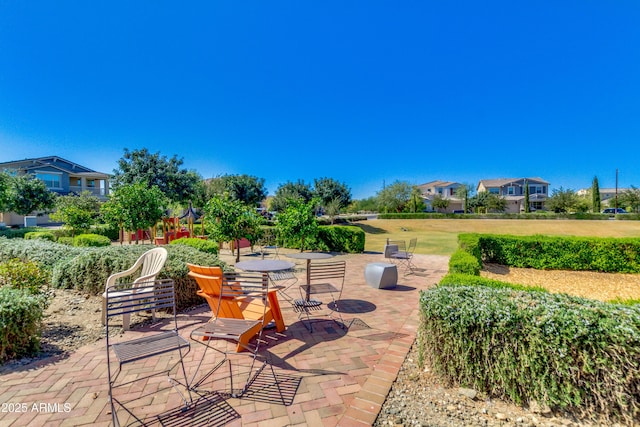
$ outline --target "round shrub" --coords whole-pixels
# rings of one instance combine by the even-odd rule
[[[64,237],[60,237],[57,239],[57,243],[66,245],[70,246],[74,246],[74,238],[69,236],[70,237],[65,236]]]
[[[96,234],[81,234],[77,236],[73,239],[74,246],[81,247],[102,247],[111,245],[111,241],[108,237]]]
[[[464,250],[459,249],[452,254],[449,261],[449,273],[459,273],[473,275],[479,275],[480,269],[481,271],[481,266],[477,258],[468,252]]]
[[[170,241],[170,245],[184,245],[189,246],[204,252],[216,255],[219,253],[218,243],[207,240],[195,238],[181,238]]]
[[[24,289],[35,295],[42,293],[48,281],[49,275],[42,271],[36,262],[30,261],[24,261],[17,259],[12,259],[0,263],[0,286],[8,286],[19,289]]]
[[[43,311],[45,306],[43,297],[31,294],[26,290],[2,286],[0,290],[0,362],[15,358],[36,354],[40,347],[40,337],[42,325]]]
[[[34,231],[32,232],[28,232],[24,235],[24,239],[29,240],[36,239],[40,239],[47,240],[53,242],[57,241],[56,240],[54,233],[47,231]]]

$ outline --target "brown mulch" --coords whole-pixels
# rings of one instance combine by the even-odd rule
[[[541,286],[555,293],[565,293],[577,296],[604,301],[609,301],[617,299],[640,299],[640,274],[607,273],[584,271],[544,270],[508,267],[496,264],[485,264],[480,276],[511,283],[532,286]]]

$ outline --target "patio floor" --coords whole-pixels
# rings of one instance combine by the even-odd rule
[[[182,412],[180,395],[169,385],[165,375],[137,382],[126,389],[115,390],[116,395],[135,398],[127,407],[148,425],[214,425],[279,427],[284,426],[369,426],[373,424],[410,347],[414,340],[418,324],[418,291],[432,287],[448,270],[448,256],[415,255],[414,262],[419,271],[411,275],[399,275],[398,285],[395,289],[382,290],[369,287],[364,281],[364,269],[367,263],[385,261],[381,253],[339,255],[334,258],[347,260],[347,273],[342,299],[346,331],[330,321],[314,321],[313,334],[307,330],[286,302],[281,302],[287,330],[269,344],[277,379],[267,369],[242,398],[217,399],[214,394],[206,400],[202,399],[190,411]],[[101,341],[81,348],[66,357],[55,360],[44,360],[0,376],[0,426],[54,426],[111,425],[111,418],[108,394],[105,342]],[[187,338],[191,330],[211,317],[207,306],[177,315],[181,334]],[[205,346],[194,343],[185,359],[188,376],[194,372]],[[171,356],[161,356],[141,363],[140,372],[172,365]],[[121,425],[138,424],[124,410],[118,409]],[[142,330],[127,331],[127,339],[136,337]],[[213,366],[216,362],[212,356],[201,369]],[[223,256],[226,261],[233,265],[233,257]],[[280,385],[280,393],[275,386],[275,380]]]

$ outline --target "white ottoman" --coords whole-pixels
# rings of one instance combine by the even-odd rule
[[[366,265],[364,274],[365,276],[365,280],[370,287],[381,289],[394,288],[397,284],[398,273],[397,272],[397,268],[395,264],[387,263],[370,263]]]

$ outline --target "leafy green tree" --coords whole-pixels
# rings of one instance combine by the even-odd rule
[[[525,213],[529,213],[531,212],[530,199],[530,191],[528,183],[528,180],[525,179],[524,186],[525,184],[524,204],[524,211]]]
[[[311,201],[305,203],[300,199],[291,199],[284,210],[277,215],[276,229],[279,236],[284,240],[290,242],[300,242],[300,252],[304,251],[305,245],[305,241],[315,239],[318,233],[318,224],[314,212],[317,201],[312,199]]]
[[[377,195],[378,200],[380,204],[380,211],[387,212],[395,212],[399,213],[402,212],[409,201],[411,197],[413,186],[406,181],[400,181],[398,180],[382,189]]]
[[[578,197],[573,190],[569,189],[566,190],[561,187],[558,189],[554,189],[551,196],[546,200],[545,206],[550,210],[557,213],[572,212],[577,210],[578,201]]]
[[[220,195],[215,195],[210,199],[205,207],[206,222],[208,231],[216,241],[233,241],[245,238],[254,244],[261,236],[262,231],[260,227],[264,220],[258,216],[254,207],[246,205],[239,200],[233,198],[227,193]],[[240,248],[238,244],[236,251],[236,262],[240,261]]]
[[[427,207],[424,201],[422,196],[422,192],[417,186],[413,186],[411,192],[409,201],[405,208],[409,213],[421,212]]]
[[[233,199],[241,201],[246,205],[256,207],[264,200],[267,194],[265,186],[265,179],[247,175],[223,175],[207,181],[207,191],[210,198],[214,195],[222,195],[226,192]]]
[[[593,178],[591,190],[592,202],[592,212],[597,213],[601,212],[601,199],[598,179],[597,176]]]
[[[626,207],[632,211],[638,213],[640,212],[640,190],[632,185],[630,188],[620,193],[618,197],[619,204]]]
[[[340,214],[341,206],[342,203],[340,199],[334,199],[329,202],[330,203],[325,204],[325,213],[330,219],[332,224],[334,224],[335,218],[337,216]]]
[[[26,175],[10,176],[9,180],[8,199],[8,210],[16,213],[20,215],[28,215],[37,211],[50,211],[53,207],[55,202],[56,194],[48,190],[44,183],[32,175]]]
[[[7,211],[9,206],[9,190],[10,176],[5,172],[0,172],[0,212]]]
[[[279,212],[285,210],[291,200],[299,200],[306,204],[313,199],[313,192],[309,184],[305,184],[303,180],[299,180],[296,182],[288,182],[278,187],[274,196],[271,202],[271,210]]]
[[[347,211],[353,213],[361,212],[362,211],[369,212],[373,212],[378,210],[379,203],[376,195],[368,198],[357,200],[352,201],[352,203],[348,206]]]
[[[312,196],[320,200],[320,204],[326,209],[330,203],[339,203],[339,208],[346,207],[351,201],[351,192],[347,185],[339,182],[331,178],[314,179],[314,186]]]
[[[463,200],[463,211],[468,214],[469,204],[469,199],[473,194],[473,186],[470,184],[463,184],[456,188],[455,193],[458,198]]]
[[[118,169],[114,169],[114,178],[112,182],[114,190],[121,186],[141,182],[147,182],[150,187],[156,186],[170,201],[185,203],[196,194],[201,177],[194,171],[181,168],[183,161],[175,156],[169,158],[161,156],[159,152],[152,154],[144,147],[143,149],[130,151],[125,148],[123,157],[118,162]]]
[[[147,182],[137,182],[130,184],[122,185],[115,189],[110,193],[109,198],[101,207],[101,214],[106,223],[117,226],[122,230],[129,231],[136,231],[142,229],[146,229],[153,226],[164,216],[165,210],[164,208],[169,202],[160,189],[154,185],[150,187]],[[138,233],[135,233],[136,237],[136,244],[138,241]]]
[[[87,232],[95,222],[99,215],[100,211],[100,203],[99,199],[88,191],[84,191],[79,195],[70,195],[57,197],[55,204],[55,212],[51,214],[51,220],[64,222],[64,227],[71,230],[73,237],[78,233]]]
[[[432,200],[431,203],[432,207],[438,212],[445,211],[448,207],[451,201],[447,199],[438,194],[436,194]]]
[[[497,194],[489,193],[485,201],[485,205],[488,212],[504,212],[506,208],[507,204],[507,200],[503,197]]]

